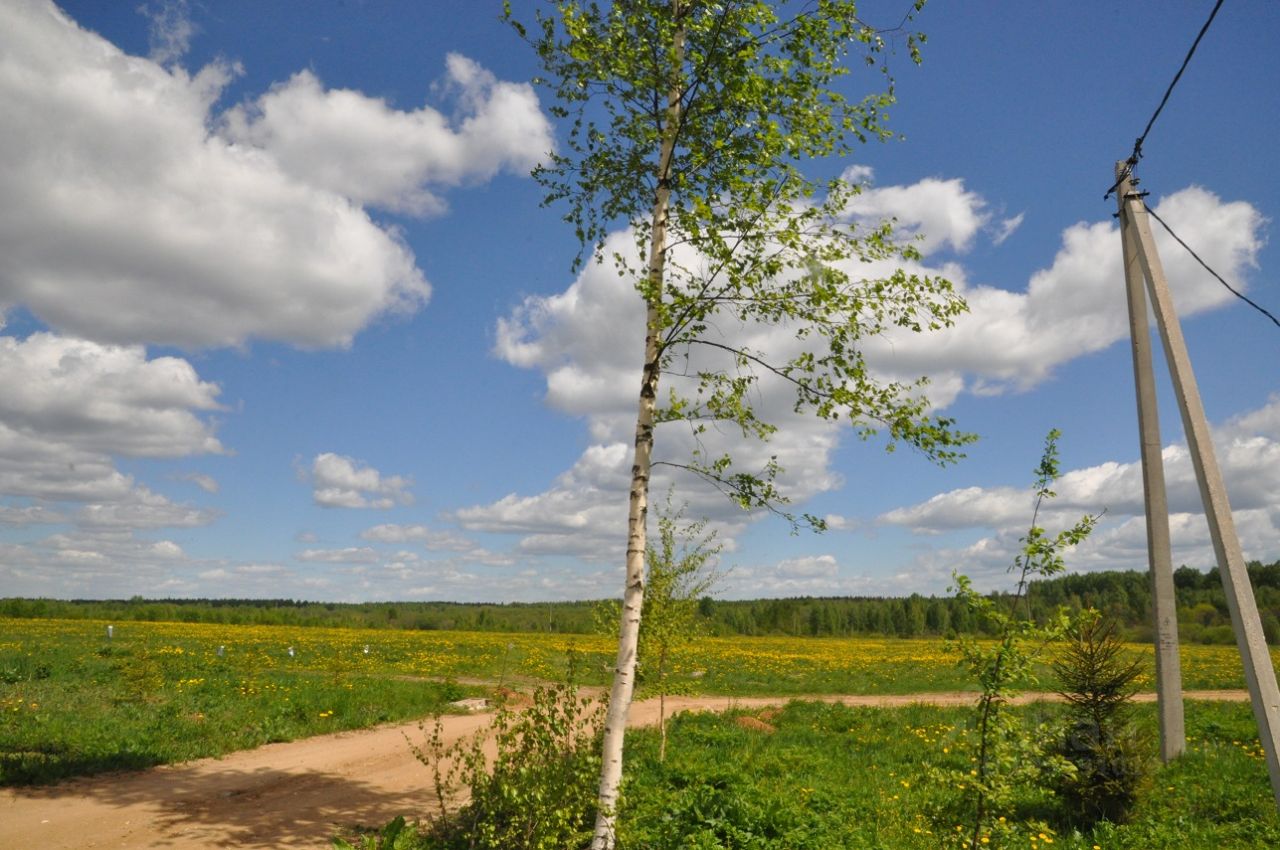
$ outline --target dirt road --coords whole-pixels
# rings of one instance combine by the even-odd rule
[[[37,789],[0,789],[0,848],[55,850],[90,848],[165,848],[169,850],[234,847],[251,849],[329,847],[329,836],[355,825],[379,825],[402,813],[413,817],[431,802],[428,772],[410,753],[404,735],[420,740],[416,723],[318,737],[134,773],[107,775]],[[819,696],[812,699],[868,706],[895,706],[917,703],[963,705],[975,699],[972,693],[934,693],[903,696]],[[761,707],[782,704],[792,698],[678,697],[667,699],[667,712]],[[445,740],[456,740],[484,727],[488,714],[445,717]],[[656,699],[634,703],[631,714],[632,725],[654,725],[659,711]],[[1245,691],[1188,692],[1187,698],[1247,700]]]

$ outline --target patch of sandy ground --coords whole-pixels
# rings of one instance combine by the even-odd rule
[[[417,721],[264,746],[223,756],[136,772],[105,775],[37,788],[0,789],[0,848],[55,850],[90,848],[165,848],[171,850],[230,847],[263,850],[269,848],[329,847],[329,837],[357,825],[380,825],[403,813],[411,819],[434,805],[429,772],[412,754],[405,739],[422,740]],[[975,694],[953,692],[906,695],[782,697],[673,697],[667,699],[667,712],[753,708],[784,704],[792,699],[811,699],[855,705],[887,707],[921,703],[950,706],[972,704]],[[443,728],[446,743],[471,735],[487,726],[489,714],[446,715]],[[654,725],[658,717],[658,701],[654,699],[634,702],[630,714],[631,726]],[[1245,700],[1245,691],[1203,691],[1186,693],[1188,699]],[[1024,694],[1019,703],[1052,696]],[[1154,694],[1139,694],[1138,700],[1154,701]]]

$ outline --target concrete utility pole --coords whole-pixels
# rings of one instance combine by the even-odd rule
[[[1132,190],[1126,174],[1127,164],[1117,164],[1117,180],[1121,181],[1117,198],[1120,206],[1122,242],[1139,425],[1150,576],[1152,591],[1158,711],[1162,760],[1167,763],[1185,752],[1185,726],[1178,639],[1175,590],[1173,582],[1167,496],[1164,474],[1147,307],[1138,241],[1125,217],[1125,199]]]
[[[1117,167],[1121,228],[1127,243],[1134,247],[1155,313],[1182,418],[1188,447],[1192,458],[1249,691],[1276,803],[1280,808],[1280,694],[1244,561],[1206,418],[1179,323],[1152,235],[1142,197],[1134,192],[1129,167],[1121,162]],[[1149,501],[1147,508],[1149,518],[1153,507]]]

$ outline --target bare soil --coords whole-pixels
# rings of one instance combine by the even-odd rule
[[[434,805],[428,771],[411,753],[405,739],[422,740],[417,722],[317,737],[138,772],[110,774],[38,788],[0,789],[0,848],[40,848],[44,850],[79,850],[83,848],[165,848],[171,850],[230,847],[258,849],[328,847],[330,836],[360,826],[380,825],[403,813],[410,818]],[[864,706],[892,707],[920,703],[949,706],[970,704],[974,693],[951,692],[888,696],[750,697],[668,697],[667,712],[762,708],[800,698]],[[484,729],[490,716],[481,713],[444,717],[444,740],[453,741]],[[634,702],[629,721],[636,726],[657,724],[658,700]],[[1246,691],[1188,691],[1187,699],[1246,700]],[[1019,702],[1054,698],[1050,695],[1024,695]],[[1141,694],[1137,699],[1152,702],[1155,694]]]

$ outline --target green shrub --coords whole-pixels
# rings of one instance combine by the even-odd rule
[[[535,689],[532,705],[520,711],[505,703],[499,706],[491,728],[450,747],[442,746],[439,725],[415,755],[432,770],[441,809],[426,829],[423,847],[444,850],[568,850],[588,844],[596,816],[596,783],[600,768],[600,722],[603,708],[570,684]],[[463,787],[469,791],[469,800],[455,813],[448,812],[448,804]],[[485,755],[485,740],[492,734],[498,752],[491,762]]]

